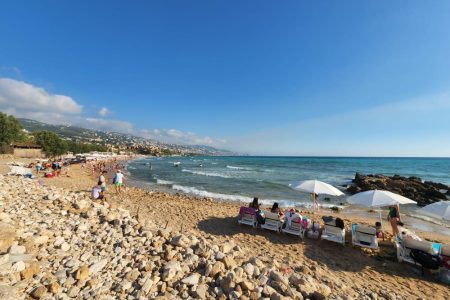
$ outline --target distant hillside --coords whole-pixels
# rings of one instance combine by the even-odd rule
[[[122,148],[160,147],[173,153],[203,155],[235,155],[233,152],[203,145],[184,145],[170,144],[127,134],[88,129],[70,125],[53,125],[29,119],[19,118],[20,123],[22,124],[23,128],[30,132],[46,130],[56,133],[65,139],[81,142],[97,143],[105,145],[111,145]]]

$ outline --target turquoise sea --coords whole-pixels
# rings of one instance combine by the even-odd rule
[[[323,157],[274,157],[235,156],[231,157],[166,157],[160,158],[152,157],[135,160],[129,163],[127,168],[132,178],[142,184],[163,189],[226,200],[247,201],[254,197],[258,197],[264,202],[269,204],[276,201],[285,206],[306,206],[310,205],[309,195],[292,190],[288,185],[293,181],[298,180],[317,179],[342,188],[350,183],[356,172],[368,174],[377,174],[411,176],[416,176],[426,180],[444,183],[450,185],[450,158],[397,158]],[[345,205],[345,196],[320,201],[324,206]],[[178,167],[173,166],[176,161],[180,163]]]

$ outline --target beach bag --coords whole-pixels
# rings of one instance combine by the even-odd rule
[[[263,216],[261,211],[257,211],[256,214],[257,223],[261,225],[264,224],[265,224],[265,217]]]
[[[343,229],[345,228],[344,223],[344,221],[340,218],[336,218],[335,222],[336,226],[337,227]]]
[[[415,263],[419,263],[422,267],[422,275],[423,273],[423,269],[425,268],[433,270],[438,270],[441,265],[441,260],[439,256],[437,255],[433,255],[425,251],[417,249],[411,249],[410,255],[413,259]]]
[[[112,183],[113,184],[117,183],[116,182],[116,176],[114,176]]]

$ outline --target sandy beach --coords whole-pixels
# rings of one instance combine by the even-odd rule
[[[242,258],[256,257],[267,266],[281,270],[288,275],[299,273],[309,275],[319,284],[323,284],[329,287],[324,298],[337,299],[448,299],[449,287],[434,280],[430,274],[423,276],[413,267],[405,263],[401,264],[397,263],[388,223],[384,223],[387,233],[386,241],[380,241],[380,252],[351,246],[349,233],[347,236],[347,243],[344,247],[331,242],[306,239],[302,241],[298,238],[238,225],[237,218],[240,204],[193,197],[182,194],[171,194],[158,191],[150,191],[128,186],[121,195],[116,195],[112,185],[108,185],[107,201],[111,206],[126,209],[141,222],[151,221],[159,228],[166,228],[173,231],[205,238],[216,245],[231,242],[239,246],[243,252]],[[59,177],[50,179],[38,178],[44,186],[57,187],[88,194],[96,181],[87,170],[82,170],[78,164],[69,168],[69,177]],[[373,224],[377,219],[325,211],[317,215],[304,211],[311,218],[319,220],[322,215],[338,215],[344,219],[348,234],[351,223]],[[416,231],[423,238],[450,244],[450,237],[433,233]],[[7,169],[5,163],[12,160],[9,158],[0,160],[0,171],[4,174]],[[247,299],[242,292],[242,299]]]

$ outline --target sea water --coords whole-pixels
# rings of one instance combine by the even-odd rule
[[[140,185],[172,192],[180,192],[203,197],[210,197],[218,200],[250,202],[253,197],[258,197],[261,203],[268,205],[277,202],[283,207],[309,208],[313,205],[309,194],[293,190],[288,185],[294,181],[317,179],[333,185],[345,192],[346,187],[352,183],[355,173],[412,176],[420,177],[422,180],[438,182],[450,185],[450,158],[409,158],[313,157],[266,157],[244,156],[222,157],[148,157],[130,161],[127,167],[131,180]],[[449,222],[433,219],[419,214],[417,205],[406,205],[401,207],[402,213],[415,218],[411,223],[418,225],[412,227],[422,230],[427,226],[429,231],[440,232],[450,235]],[[322,195],[318,198],[322,208],[337,206],[351,213],[370,215],[366,210],[361,210],[346,203],[347,194],[339,197],[334,197]]]
[[[259,197],[263,202],[270,203],[276,201],[285,206],[307,206],[311,204],[308,194],[292,190],[288,185],[294,181],[316,179],[329,183],[345,191],[345,186],[350,184],[356,173],[412,176],[416,176],[423,179],[450,185],[450,158],[353,158],[331,157],[256,157],[252,156],[214,157],[166,157],[160,158],[152,157],[131,161],[127,167],[133,179],[155,186],[160,186],[166,189],[224,200],[249,201],[254,197]],[[321,196],[323,206],[340,206],[345,205],[345,196],[339,197]],[[176,161],[180,163],[177,167],[173,166]]]

